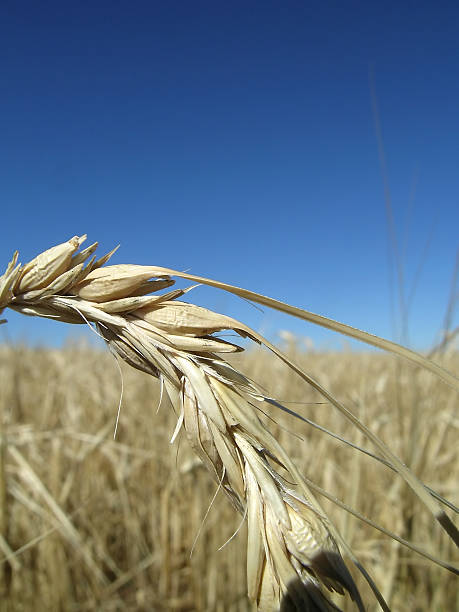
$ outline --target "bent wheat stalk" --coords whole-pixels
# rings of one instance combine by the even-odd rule
[[[368,437],[383,457],[373,456],[401,475],[457,543],[457,530],[440,505],[445,500],[425,487],[375,435],[323,387],[255,331],[232,318],[180,300],[189,289],[172,289],[174,276],[210,285],[338,331],[402,356],[429,370],[451,385],[458,387],[457,378],[437,365],[398,345],[261,295],[216,281],[153,266],[123,265],[106,265],[114,251],[97,260],[94,255],[98,243],[78,251],[87,236],[73,238],[42,253],[24,266],[17,264],[17,252],[0,279],[0,313],[7,307],[27,315],[44,317],[75,324],[92,323],[113,352],[133,367],[160,379],[179,417],[173,439],[182,427],[192,447],[248,524],[247,559],[248,594],[257,609],[267,612],[277,610],[287,601],[304,610],[338,610],[327,594],[327,590],[350,595],[359,611],[364,611],[362,600],[340,551],[351,559],[364,575],[384,610],[389,609],[372,580],[340,535],[312,492],[328,495],[299,472],[285,451],[257,416],[260,404],[267,403],[284,408],[274,399],[266,396],[257,385],[227,363],[220,355],[242,350],[239,346],[215,336],[216,331],[231,330],[270,349],[319,392]],[[457,569],[362,517],[332,497],[334,502],[422,555],[456,573]]]

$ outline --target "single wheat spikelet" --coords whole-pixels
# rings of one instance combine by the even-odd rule
[[[92,324],[113,352],[133,367],[159,378],[179,417],[173,439],[183,427],[190,444],[236,509],[248,522],[247,561],[248,594],[256,609],[266,612],[282,609],[337,611],[329,596],[330,591],[350,596],[359,610],[364,611],[362,600],[342,556],[347,555],[364,574],[383,609],[389,610],[373,582],[350,550],[313,494],[319,490],[305,475],[300,474],[290,458],[259,418],[259,407],[265,404],[281,406],[275,399],[266,396],[258,386],[224,360],[222,355],[243,349],[214,335],[223,330],[231,330],[272,350],[367,435],[384,457],[380,460],[402,475],[453,538],[457,538],[457,532],[436,499],[392,453],[389,449],[328,392],[252,329],[231,318],[180,300],[189,289],[171,289],[177,276],[216,286],[365,340],[402,355],[431,370],[450,384],[458,384],[454,376],[406,349],[351,328],[245,290],[155,266],[123,265],[106,265],[114,251],[99,259],[93,256],[98,243],[79,251],[86,236],[73,238],[44,252],[24,266],[18,265],[16,253],[0,281],[0,313],[6,306],[27,315],[44,317],[75,324]],[[450,570],[458,570],[417,548],[420,553]]]

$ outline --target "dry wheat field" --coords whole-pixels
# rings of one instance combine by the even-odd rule
[[[3,345],[0,350],[0,603],[1,611],[151,610],[244,612],[249,609],[246,572],[247,526],[180,434],[174,444],[169,444],[178,418],[166,397],[160,402],[159,383],[150,376],[121,365],[124,390],[116,441],[113,436],[122,380],[116,361],[105,351],[78,345],[59,350]],[[336,353],[304,352],[291,342],[288,355],[335,393],[401,457],[425,483],[457,505],[459,480],[457,394],[446,385],[425,371],[380,353]],[[443,559],[454,561],[455,547],[401,479],[384,466],[274,407],[262,418],[306,476],[366,516]],[[457,577],[354,518],[329,501],[320,498],[334,522],[372,576],[392,610],[447,611],[459,609]],[[361,435],[291,370],[258,349],[232,357],[232,362],[283,404],[360,445],[366,446]],[[452,351],[435,358],[451,372],[459,371],[459,353]],[[354,572],[367,611],[379,609],[363,580]],[[353,602],[339,602],[344,610],[355,610]]]

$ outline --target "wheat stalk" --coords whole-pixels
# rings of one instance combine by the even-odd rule
[[[457,530],[440,505],[445,500],[425,487],[371,431],[325,389],[252,329],[231,318],[179,300],[191,289],[171,289],[175,276],[215,286],[352,336],[398,354],[433,372],[449,384],[457,386],[457,379],[434,363],[398,345],[255,293],[215,281],[155,266],[106,265],[114,251],[97,260],[94,255],[98,243],[79,251],[86,236],[73,238],[42,253],[24,266],[17,264],[17,252],[0,279],[0,314],[6,306],[27,315],[44,317],[75,324],[92,323],[113,352],[133,367],[160,379],[179,417],[173,439],[183,427],[192,447],[248,524],[247,559],[248,594],[256,609],[268,612],[290,605],[306,610],[337,610],[327,594],[327,590],[350,595],[360,612],[364,610],[362,600],[340,551],[350,557],[367,579],[383,610],[389,609],[372,580],[344,541],[313,493],[327,494],[299,472],[289,457],[258,416],[258,407],[264,403],[282,406],[224,360],[220,355],[242,350],[239,346],[215,336],[216,331],[229,330],[268,347],[325,397],[370,439],[384,457],[373,456],[401,474],[457,544]],[[456,568],[387,531],[390,536],[457,574]]]

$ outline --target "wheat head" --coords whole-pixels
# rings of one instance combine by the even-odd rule
[[[124,265],[106,265],[114,251],[97,260],[95,254],[97,242],[83,250],[79,250],[87,236],[75,237],[42,253],[24,266],[17,263],[17,252],[0,280],[0,312],[8,307],[26,315],[43,317],[74,324],[92,324],[113,352],[133,367],[159,379],[179,417],[173,439],[183,427],[190,444],[238,512],[246,519],[248,524],[247,557],[248,594],[256,609],[266,612],[289,609],[330,611],[338,609],[329,596],[329,591],[350,596],[360,612],[364,610],[361,597],[342,556],[347,555],[364,574],[383,609],[388,608],[377,588],[340,535],[316,498],[317,487],[299,472],[285,451],[259,418],[259,407],[264,404],[279,405],[274,398],[267,397],[257,385],[223,359],[222,355],[242,350],[237,344],[223,340],[214,334],[223,330],[232,330],[240,336],[268,346],[362,429],[381,452],[386,463],[405,478],[453,538],[458,534],[435,498],[387,448],[330,394],[257,333],[235,319],[180,300],[190,289],[171,289],[176,276],[202,281],[208,280],[154,266]],[[274,300],[216,282],[209,283],[265,303]],[[442,370],[439,375],[450,384],[455,378]],[[432,560],[452,571],[458,570],[430,556]],[[399,353],[416,361],[418,356]],[[434,371],[439,367],[423,365]]]

